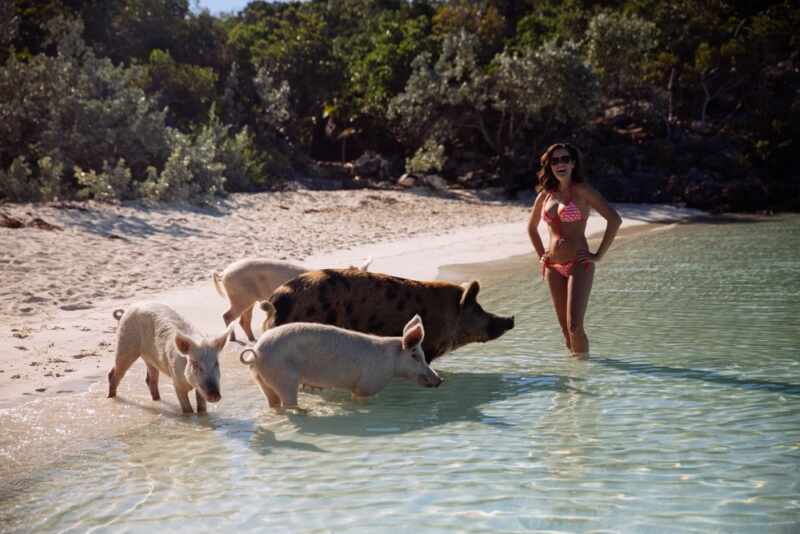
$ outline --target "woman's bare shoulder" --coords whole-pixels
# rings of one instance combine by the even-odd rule
[[[582,195],[591,194],[597,191],[593,188],[590,184],[586,182],[581,182],[579,183],[573,183],[572,188],[573,193],[577,193]]]

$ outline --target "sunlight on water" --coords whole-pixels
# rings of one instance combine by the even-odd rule
[[[205,418],[179,416],[174,393],[162,380],[162,403],[149,401],[140,364],[124,379],[118,400],[106,400],[103,380],[89,392],[0,413],[4,434],[0,440],[0,530],[10,532],[213,531],[228,527],[240,531],[439,531],[768,532],[796,532],[800,526],[800,267],[800,218],[790,217],[768,222],[687,225],[621,240],[599,269],[586,323],[592,343],[592,359],[579,362],[566,356],[545,287],[536,277],[530,257],[514,259],[481,274],[481,303],[488,310],[516,315],[517,328],[493,343],[466,347],[436,362],[446,382],[435,391],[399,381],[368,401],[352,401],[345,392],[303,393],[299,401],[309,414],[272,413],[231,350],[223,361],[223,401]]]

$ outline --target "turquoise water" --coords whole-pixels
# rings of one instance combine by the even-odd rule
[[[309,409],[308,415],[273,413],[230,351],[223,362],[223,400],[207,418],[180,417],[173,392],[163,383],[161,405],[149,402],[140,363],[126,379],[117,402],[104,398],[104,385],[54,408],[68,411],[71,423],[58,428],[75,451],[25,462],[40,444],[27,429],[46,429],[49,420],[29,406],[0,415],[6,434],[0,441],[0,461],[19,466],[17,474],[4,473],[0,488],[0,530],[11,532],[115,532],[187,531],[399,532],[798,532],[800,526],[800,217],[788,217],[762,222],[714,223],[678,226],[620,240],[598,270],[587,321],[593,356],[584,362],[566,355],[545,286],[535,277],[530,258],[512,259],[482,274],[481,304],[494,312],[516,314],[517,327],[494,343],[468,346],[435,362],[446,382],[434,391],[399,382],[367,401],[352,401],[345,392],[301,393],[300,404]],[[71,427],[85,429],[73,437]]]

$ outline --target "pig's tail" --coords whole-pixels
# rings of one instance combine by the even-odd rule
[[[255,351],[251,348],[243,350],[240,354],[240,363],[247,365],[251,365],[255,362],[257,355]],[[249,352],[253,355],[251,359],[246,359],[245,354]]]

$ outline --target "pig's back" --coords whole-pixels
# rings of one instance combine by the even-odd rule
[[[175,333],[179,331],[188,336],[198,338],[197,333],[192,325],[169,306],[156,302],[144,302],[135,304],[127,309],[120,321],[119,330],[120,340],[126,339],[132,341],[138,338],[141,352],[153,357],[161,357],[170,351],[174,341]]]
[[[352,330],[382,336],[400,336],[405,325],[415,314],[419,314],[426,328],[426,341],[436,342],[440,334],[450,330],[447,324],[457,319],[461,287],[445,282],[411,280],[379,273],[365,272],[355,269],[330,269],[305,273],[276,289],[269,300],[276,309],[275,317],[270,318],[270,324],[278,326],[294,322],[313,322],[333,325]]]

